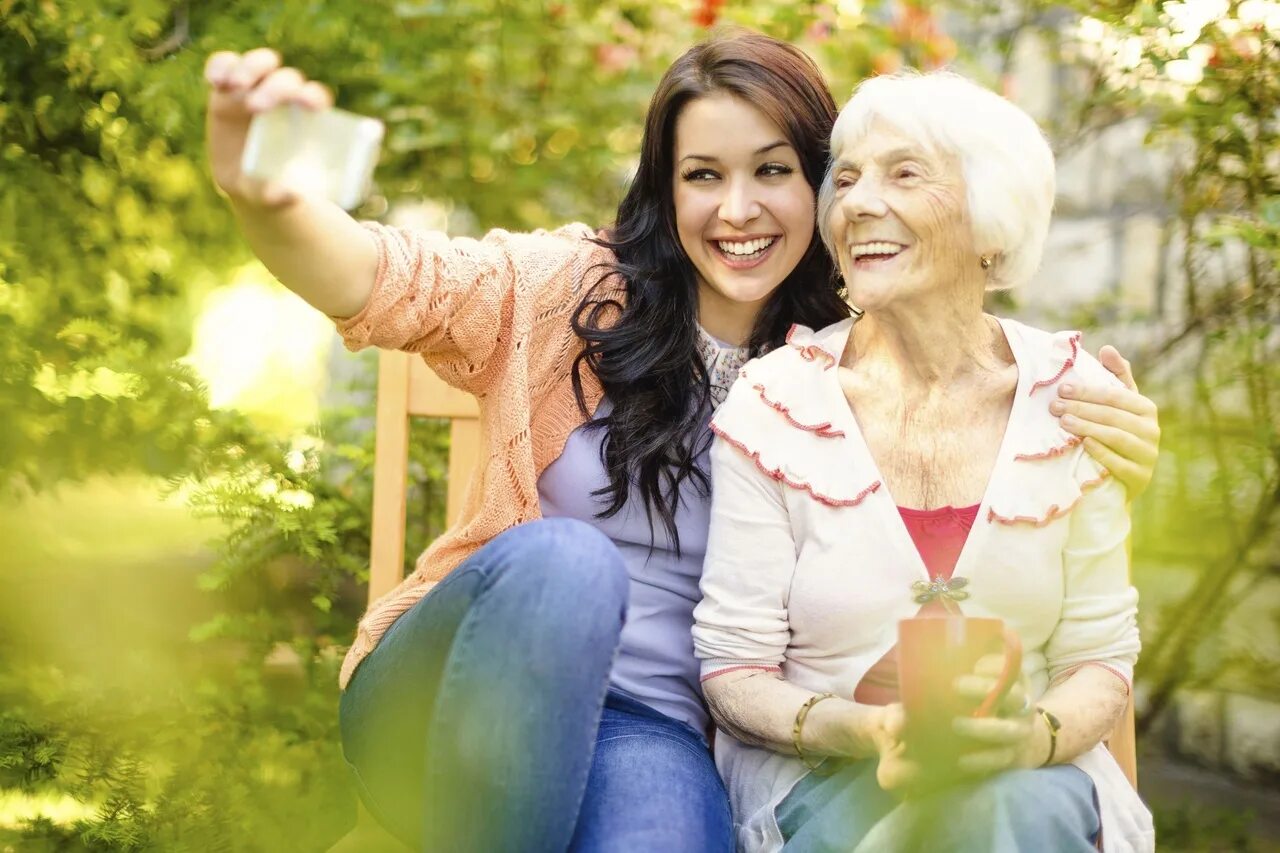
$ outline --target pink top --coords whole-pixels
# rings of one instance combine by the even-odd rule
[[[979,504],[962,508],[944,507],[932,511],[898,507],[899,513],[928,571],[930,578],[951,579],[957,562],[977,515]],[[886,705],[898,700],[896,644],[867,672],[855,690],[853,698],[859,703],[873,705]],[[919,613],[924,615],[945,613],[945,609],[939,600],[935,599],[921,606]]]

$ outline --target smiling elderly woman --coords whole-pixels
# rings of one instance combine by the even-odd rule
[[[1049,408],[1059,385],[1115,382],[1069,331],[1053,334],[983,312],[984,292],[1028,282],[1040,262],[1054,196],[1053,157],[1036,124],[1014,105],[959,76],[943,73],[875,78],[862,84],[833,129],[833,164],[819,200],[819,226],[862,315],[817,331],[795,327],[785,346],[747,365],[714,420],[712,521],[694,635],[707,701],[720,730],[716,758],[730,790],[739,847],[746,850],[904,849],[951,850],[1149,850],[1155,845],[1151,817],[1101,742],[1124,710],[1139,643],[1125,544],[1129,526],[1124,489],[1058,422]],[[923,581],[942,590],[964,588],[949,604],[967,616],[997,617],[1018,634],[1024,649],[1022,680],[992,718],[958,717],[940,729],[956,748],[961,782],[923,790],[898,700],[897,622],[918,615]],[[987,692],[995,679],[985,663],[946,689],[971,697]]]

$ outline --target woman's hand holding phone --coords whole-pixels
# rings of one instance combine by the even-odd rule
[[[242,162],[251,122],[255,116],[285,105],[294,105],[312,111],[328,110],[333,104],[332,94],[324,85],[308,79],[298,69],[283,66],[279,54],[267,48],[259,48],[243,54],[225,51],[212,54],[205,65],[205,77],[210,86],[207,122],[208,146],[214,180],[220,188],[235,200],[270,208],[284,207],[296,202],[298,194],[280,182],[250,177],[242,172]]]
[[[319,310],[333,317],[352,317],[366,304],[374,285],[378,264],[378,248],[368,231],[336,205],[303,199],[296,183],[285,184],[289,175],[275,170],[298,158],[253,156],[255,119],[285,106],[297,121],[286,125],[287,132],[295,125],[313,127],[335,116],[331,91],[294,68],[284,67],[277,52],[262,48],[243,53],[221,52],[213,54],[206,63],[205,76],[210,88],[207,115],[208,149],[215,183],[230,199],[242,232],[256,255],[281,282]],[[303,150],[310,139],[306,132],[275,134],[271,146],[258,145],[259,153]],[[333,184],[305,183],[309,189],[322,188],[318,195],[334,199]],[[347,127],[358,127],[373,120],[345,121]],[[351,150],[339,143],[325,149]],[[245,162],[258,167],[250,175]],[[371,159],[364,164],[371,171]]]

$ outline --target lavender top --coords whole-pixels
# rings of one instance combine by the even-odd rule
[[[539,477],[538,490],[543,517],[569,517],[591,523],[611,538],[621,553],[630,575],[629,603],[619,651],[611,673],[610,686],[703,733],[709,723],[699,684],[700,669],[692,645],[693,608],[700,599],[699,586],[709,526],[709,496],[700,495],[694,483],[686,480],[682,485],[676,519],[681,551],[678,557],[662,525],[655,521],[651,535],[647,512],[634,490],[623,509],[610,519],[595,518],[605,504],[591,493],[609,484],[600,453],[605,431],[580,427],[570,434],[563,452]],[[710,371],[715,403],[722,401],[747,356],[747,350],[723,344],[702,332],[699,346]],[[606,397],[597,410],[597,416],[607,415],[613,406]],[[695,463],[709,475],[709,461],[705,451]]]

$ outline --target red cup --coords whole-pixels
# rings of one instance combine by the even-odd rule
[[[908,755],[924,764],[949,767],[967,749],[961,736],[954,733],[952,719],[963,716],[984,717],[992,714],[1000,701],[1019,679],[1022,660],[1022,647],[1019,637],[999,619],[950,615],[904,619],[899,622],[897,658],[900,699],[904,709],[905,721],[903,737]],[[997,683],[981,701],[960,695],[953,686],[957,677],[972,673],[979,659],[991,654],[1003,654],[1004,662]]]

